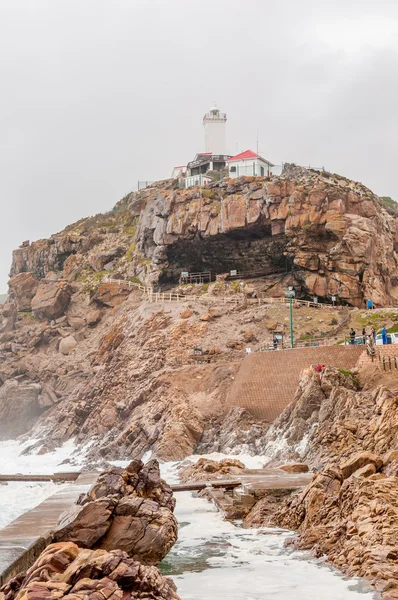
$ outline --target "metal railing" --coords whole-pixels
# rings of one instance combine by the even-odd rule
[[[381,356],[380,352],[378,352],[378,357],[382,367],[384,371],[387,371],[398,370],[398,357],[396,356]]]
[[[179,281],[180,285],[189,284],[198,284],[209,283],[215,278],[210,271],[206,272],[190,273],[189,272],[185,275],[181,275]]]
[[[138,181],[137,186],[138,191],[142,190],[140,189],[144,189],[148,187],[149,187],[155,183],[154,181]]]

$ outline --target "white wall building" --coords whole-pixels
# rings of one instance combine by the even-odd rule
[[[228,159],[229,175],[232,178],[236,178],[242,176],[264,176],[273,174],[272,169],[274,165],[251,150],[247,150]]]
[[[187,166],[185,165],[181,165],[179,166],[175,166],[173,169],[171,177],[176,179],[180,177],[181,176],[186,175],[187,170]]]
[[[205,132],[205,151],[215,155],[226,155],[226,123],[227,117],[226,113],[221,113],[217,106],[213,106],[208,113],[205,114],[203,120],[203,124]]]

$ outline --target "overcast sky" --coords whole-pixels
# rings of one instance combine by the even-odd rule
[[[141,180],[155,180],[170,176],[173,165],[185,163],[205,147],[201,119],[215,101],[228,116],[227,135],[230,153],[256,147],[257,130],[261,154],[276,164],[286,161],[322,166],[363,182],[379,194],[398,198],[397,154],[398,122],[398,1],[338,0],[331,2],[315,0],[199,0],[0,0],[0,190],[1,212],[0,259],[0,292],[5,291],[12,250],[24,240],[46,237],[84,216],[108,210]]]

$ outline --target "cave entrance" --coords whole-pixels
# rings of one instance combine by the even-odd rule
[[[218,235],[205,237],[198,236],[189,240],[180,240],[169,246],[167,252],[168,268],[164,271],[159,280],[160,284],[177,283],[180,279],[182,273],[210,273],[213,281],[218,274],[230,273],[235,270],[237,278],[264,276],[268,274],[280,272],[288,272],[292,270],[292,259],[285,255],[288,240],[284,234],[271,235],[271,225],[263,225],[254,229],[241,229]]]

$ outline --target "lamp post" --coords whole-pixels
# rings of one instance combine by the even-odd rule
[[[288,299],[289,297],[290,309],[290,347],[294,349],[294,344],[293,323],[293,300],[295,296],[295,291],[293,287],[289,285],[289,290],[285,291],[285,295]]]

